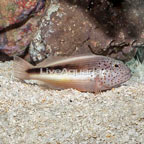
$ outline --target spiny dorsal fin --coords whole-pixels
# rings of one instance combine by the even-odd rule
[[[35,66],[38,67],[47,67],[55,65],[56,63],[66,59],[70,57],[67,56],[50,56]]]
[[[62,66],[66,65],[68,66],[72,66],[76,68],[79,68],[92,67],[95,62],[98,61],[103,60],[101,59],[108,58],[103,56],[90,54],[88,55],[84,55],[68,56],[63,56],[65,57],[59,56],[51,56],[43,61],[44,62],[39,63],[36,67],[49,67]]]

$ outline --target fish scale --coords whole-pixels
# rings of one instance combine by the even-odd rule
[[[76,89],[80,91],[94,92],[96,93],[103,90],[107,90],[116,87],[130,79],[131,75],[131,72],[129,68],[122,62],[105,56],[95,55],[79,55],[81,56],[60,57],[61,58],[55,57],[51,57],[42,62],[36,66],[34,66],[30,64],[26,61],[19,57],[15,57],[14,64],[14,73],[15,77],[16,77],[23,80],[27,79],[31,79],[39,81],[44,85],[54,89],[63,89],[72,88]]]

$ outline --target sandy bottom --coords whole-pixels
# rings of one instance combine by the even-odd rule
[[[91,93],[82,93],[78,91],[71,89],[63,90],[59,91],[53,90],[45,90],[40,87],[36,85],[29,84],[20,82],[19,80],[13,78],[12,73],[12,62],[7,62],[3,63],[0,63],[0,144],[30,144],[34,143],[39,144],[75,144],[118,143],[127,143],[131,144],[140,143],[144,143],[144,85],[140,83],[132,82],[128,83],[128,85],[122,86],[118,88],[95,95]]]

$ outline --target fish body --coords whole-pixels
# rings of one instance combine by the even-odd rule
[[[97,55],[80,55],[82,56],[60,57],[51,57],[45,60],[36,66],[34,66],[30,64],[24,60],[19,57],[16,57],[14,63],[14,73],[15,77],[16,77],[23,80],[27,79],[31,79],[40,81],[45,85],[46,85],[50,88],[57,89],[61,89],[72,88],[76,89],[80,91],[94,92],[96,93],[103,90],[107,90],[118,86],[122,83],[130,79],[131,75],[130,69],[122,62],[108,57]]]

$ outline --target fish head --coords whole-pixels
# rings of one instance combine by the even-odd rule
[[[110,89],[114,87],[116,87],[130,79],[131,75],[131,72],[129,68],[121,61],[116,60],[109,58],[108,59],[103,61],[101,64],[101,71],[100,78],[103,84],[103,89]]]

